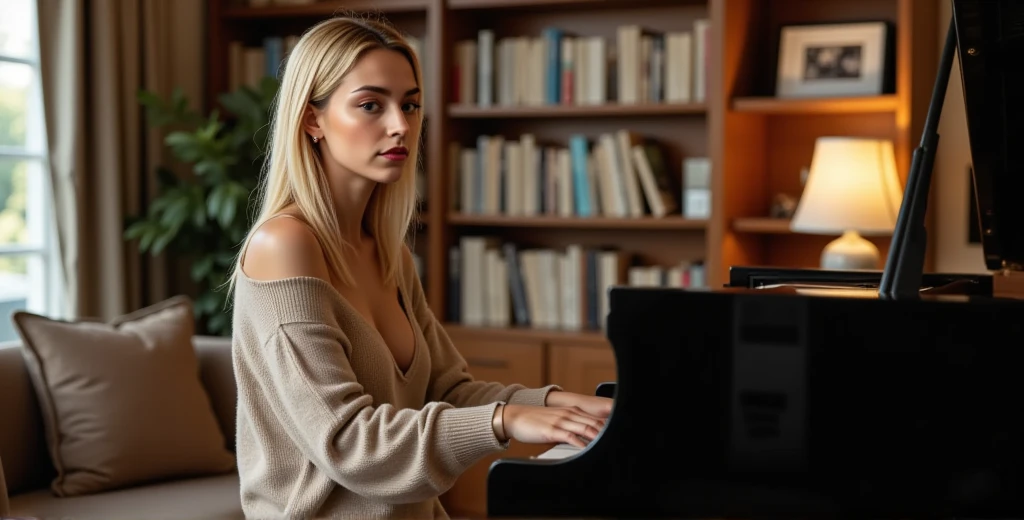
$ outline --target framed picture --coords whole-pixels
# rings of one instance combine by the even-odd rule
[[[889,73],[890,28],[887,22],[867,22],[786,26],[781,29],[777,73],[776,96],[784,98],[879,95],[887,85]]]

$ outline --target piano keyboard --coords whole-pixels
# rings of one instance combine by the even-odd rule
[[[533,458],[540,459],[562,459],[574,455],[584,449],[568,444],[559,444],[549,450],[542,453]]]

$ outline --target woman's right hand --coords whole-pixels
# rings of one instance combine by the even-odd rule
[[[565,443],[583,448],[598,435],[605,425],[606,419],[595,417],[575,407],[547,407],[506,404],[503,411],[503,425],[506,436],[519,442],[540,444],[549,443]]]

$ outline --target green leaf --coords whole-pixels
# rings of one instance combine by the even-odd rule
[[[202,176],[212,176],[221,177],[226,174],[226,169],[224,164],[218,160],[212,159],[204,159],[197,162],[194,168],[195,174]]]
[[[207,220],[206,205],[201,202],[199,203],[193,204],[192,213],[192,223],[195,227],[200,228],[204,226]]]
[[[138,239],[146,233],[150,226],[150,222],[143,220],[144,221],[139,221],[132,224],[124,231],[124,238],[127,240],[133,240]]]
[[[160,254],[170,243],[177,234],[177,229],[171,229],[169,230],[165,230],[154,239],[152,246],[151,252],[153,256]]]
[[[149,226],[141,235],[139,247],[141,252],[145,252],[149,250],[155,237],[158,235],[158,231],[151,226]]]
[[[227,193],[227,184],[222,183],[213,187],[207,199],[207,210],[210,215],[219,218],[223,201]]]
[[[186,197],[181,197],[171,202],[161,217],[160,222],[165,228],[178,228],[189,218],[191,211],[191,201]]]
[[[237,208],[237,198],[230,195],[224,198],[218,217],[219,222],[222,227],[229,227],[232,223],[235,217]]]
[[[194,135],[186,132],[179,131],[168,134],[165,139],[165,143],[169,146],[177,157],[182,160],[188,162],[194,162],[202,158],[202,147]]]
[[[208,255],[201,258],[192,265],[191,272],[191,276],[192,280],[197,282],[207,277],[214,265],[214,258],[215,257]]]
[[[261,119],[265,119],[264,112],[258,100],[257,94],[250,87],[243,87],[240,90],[220,96],[219,99],[224,107],[235,115],[243,120],[252,121],[257,121]]]

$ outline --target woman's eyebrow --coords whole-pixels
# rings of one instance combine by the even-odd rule
[[[370,85],[364,85],[352,91],[352,93],[363,91],[368,91],[378,93],[383,95],[390,96],[391,92],[390,90],[382,87]],[[414,88],[407,90],[404,95],[406,97],[416,94],[420,92],[420,88],[415,86]]]

